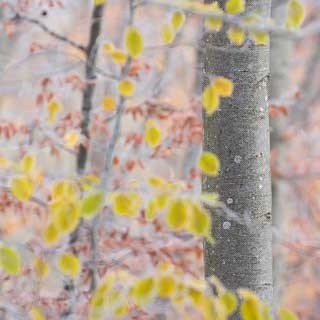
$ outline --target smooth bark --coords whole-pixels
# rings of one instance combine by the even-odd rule
[[[253,290],[266,302],[272,302],[272,239],[270,159],[268,101],[269,62],[270,56],[269,45],[256,45],[250,40],[246,40],[245,44],[240,47],[232,44],[226,37],[226,25],[219,33],[207,33],[203,39],[206,50],[204,57],[204,86],[214,76],[224,76],[232,80],[234,84],[234,92],[231,98],[221,98],[219,110],[211,116],[203,115],[204,135],[203,148],[216,153],[219,157],[221,162],[221,170],[216,178],[204,176],[203,181],[203,191],[217,192],[224,203],[240,215],[250,217],[250,222],[246,224],[240,224],[234,221],[228,221],[227,217],[216,209],[212,210],[213,222],[212,234],[216,241],[213,245],[205,242],[205,276],[217,275],[227,288],[233,290],[243,287]],[[256,9],[260,9],[265,17],[270,15],[271,0],[247,0],[247,12]],[[225,1],[219,0],[219,5],[224,6]],[[238,319],[240,315],[235,315],[233,319]]]

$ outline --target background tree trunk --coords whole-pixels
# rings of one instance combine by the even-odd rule
[[[270,68],[271,72],[270,93],[271,100],[280,101],[288,95],[290,84],[290,57],[293,49],[292,40],[281,37],[275,35],[271,35],[271,63]],[[273,225],[277,234],[281,235],[283,215],[286,204],[286,186],[285,182],[273,176],[272,183],[272,209]],[[274,295],[274,307],[278,306],[281,302],[281,281],[282,275],[285,265],[279,237],[273,236],[273,243],[274,252],[273,269]],[[283,138],[283,131],[286,127],[288,123],[288,119],[281,115],[271,120],[271,147],[277,154],[277,162],[281,162],[285,149]],[[287,0],[274,0],[272,3],[272,17],[276,23],[280,25],[284,23],[287,15]]]
[[[204,85],[214,75],[221,75],[231,79],[234,83],[234,92],[232,98],[223,98],[219,109],[213,116],[209,117],[204,114],[204,150],[214,151],[219,157],[221,162],[221,168],[218,178],[204,177],[203,182],[203,191],[218,192],[223,202],[240,215],[248,215],[252,222],[248,225],[243,225],[230,220],[215,208],[212,212],[213,216],[213,228],[212,232],[216,242],[214,247],[205,242],[205,276],[216,274],[226,287],[233,290],[243,286],[253,290],[266,302],[272,302],[272,250],[271,187],[269,158],[270,152],[269,137],[268,94],[269,64],[269,46],[256,46],[250,39],[241,47],[230,44],[226,36],[226,27],[218,33],[209,33],[204,36],[204,42],[206,46],[206,53],[204,57]],[[247,0],[247,12],[256,9],[260,9],[265,17],[270,15],[271,0]],[[219,0],[219,5],[224,6],[225,1]]]

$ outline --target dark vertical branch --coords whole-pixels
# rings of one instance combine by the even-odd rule
[[[95,86],[95,66],[97,55],[98,48],[97,44],[97,40],[100,34],[101,29],[102,19],[104,8],[104,4],[95,6],[92,14],[90,30],[89,38],[89,42],[86,48],[86,62],[85,71],[86,87],[83,95],[82,104],[82,113],[81,132],[83,136],[89,139],[89,131],[88,131],[90,120],[90,115],[92,108],[92,100],[94,92]],[[77,160],[77,170],[79,174],[82,174],[85,169],[86,164],[88,155],[88,151],[85,145],[82,143],[80,146],[78,155]]]
[[[213,151],[219,156],[221,163],[221,170],[217,178],[203,177],[203,191],[216,192],[220,195],[222,201],[238,214],[250,216],[252,227],[238,224],[233,221],[228,221],[227,217],[218,215],[213,209],[213,236],[216,240],[215,246],[205,242],[205,269],[206,277],[214,274],[231,290],[243,287],[253,290],[265,301],[272,303],[272,255],[271,198],[269,128],[268,105],[269,53],[269,45],[255,45],[249,38],[242,47],[231,44],[226,35],[226,26],[219,33],[205,33],[204,42],[206,49],[204,57],[205,83],[214,75],[224,76],[232,80],[234,84],[234,92],[231,98],[222,98],[219,110],[212,116],[204,115],[204,137],[203,146],[205,150]],[[271,0],[247,0],[247,12],[258,8],[266,18],[270,16]],[[225,1],[219,0],[218,3],[223,7]],[[239,319],[239,315],[235,315],[234,319]]]

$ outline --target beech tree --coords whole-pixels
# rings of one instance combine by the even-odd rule
[[[284,37],[297,37],[303,17],[303,6],[298,0],[291,0],[286,7],[286,25],[279,25],[270,19],[270,0],[231,0],[206,3],[202,1],[122,0],[64,1],[60,0],[14,1],[0,0],[3,60],[0,85],[2,121],[0,127],[1,146],[0,219],[0,313],[4,319],[173,319],[271,319],[272,287],[270,151],[269,142],[268,91],[270,50],[269,33]],[[297,319],[293,312],[281,307],[277,315],[280,320]],[[204,27],[205,32],[198,48],[198,31]],[[204,261],[204,277],[202,267],[202,240],[205,240]],[[199,49],[203,58],[199,69],[196,56]],[[195,88],[202,77],[204,84],[200,93]],[[202,176],[203,191],[198,188]],[[198,153],[203,138],[203,151]]]
[[[233,80],[234,86],[234,93],[231,98],[222,99],[219,110],[211,117],[204,115],[204,148],[218,154],[221,162],[220,174],[214,179],[204,177],[203,186],[205,191],[213,190],[219,194],[222,201],[235,211],[250,219],[252,226],[243,225],[227,219],[224,215],[220,216],[214,215],[213,233],[216,240],[214,246],[206,245],[205,254],[206,275],[216,274],[227,287],[233,290],[240,287],[247,287],[258,293],[263,300],[270,303],[272,299],[272,251],[270,166],[268,99],[269,64],[270,54],[268,42],[258,45],[254,40],[247,39],[241,46],[231,43],[224,27],[220,32],[207,35],[205,40],[206,44],[205,67],[207,78],[214,74],[220,74]],[[270,1],[254,1],[246,2],[246,13],[257,10],[267,19],[270,15]]]

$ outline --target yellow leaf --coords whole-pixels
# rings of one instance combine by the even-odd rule
[[[212,85],[208,85],[204,90],[202,94],[202,104],[208,114],[212,114],[218,108],[219,104],[219,96],[216,90]]]
[[[143,279],[139,279],[130,290],[130,295],[133,299],[136,304],[139,305],[143,305],[149,302],[151,299],[153,295],[155,287],[154,279],[151,277],[147,277]]]
[[[49,266],[44,259],[38,256],[33,259],[33,266],[36,276],[40,279],[41,279],[47,276],[49,272]]]
[[[37,306],[32,306],[30,310],[30,319],[33,320],[45,320],[46,318],[44,313],[41,308],[40,308]]]
[[[110,112],[115,110],[116,104],[115,99],[111,96],[106,96],[102,99],[101,103],[101,107],[106,111]]]
[[[200,195],[200,200],[206,204],[210,206],[212,206],[216,205],[218,200],[219,200],[219,195],[217,193],[213,192],[212,193],[208,192],[205,192]]]
[[[188,206],[186,202],[180,199],[175,199],[170,202],[166,216],[166,221],[169,227],[173,229],[178,230],[182,229],[186,224],[188,219]]]
[[[161,132],[159,128],[155,126],[151,126],[153,127],[147,127],[145,131],[144,137],[146,142],[149,146],[153,148],[157,147],[160,143],[161,139]]]
[[[293,312],[289,310],[284,308],[280,308],[279,313],[279,320],[298,320],[298,318]]]
[[[175,31],[181,28],[185,21],[185,14],[180,11],[176,11],[172,14],[171,19],[171,24]]]
[[[94,2],[96,6],[101,5],[102,5],[107,1],[105,0],[94,0]]]
[[[77,204],[65,202],[67,203],[62,203],[53,210],[53,222],[55,226],[59,233],[69,232],[74,230],[78,224],[79,218],[80,215],[78,206],[76,205]]]
[[[116,193],[112,196],[112,200],[113,210],[116,214],[121,215],[133,217],[134,216],[138,213],[138,209],[140,208],[141,204],[141,199],[138,193],[134,192],[125,192],[121,193]]]
[[[233,82],[230,80],[224,77],[217,77],[213,80],[212,85],[219,96],[226,97],[228,97],[232,95],[233,91]]]
[[[268,33],[264,32],[252,32],[252,36],[256,44],[261,45],[266,45],[268,43],[269,37]]]
[[[235,27],[230,27],[227,32],[228,37],[231,42],[237,44],[237,45],[241,45],[244,43],[245,37],[245,33],[242,29]]]
[[[56,115],[62,108],[61,103],[55,100],[50,100],[47,105],[48,122],[54,122],[56,119]]]
[[[199,205],[195,203],[190,203],[190,216],[188,220],[188,231],[189,231],[194,234],[204,236],[210,236],[211,219],[209,214]]]
[[[240,309],[240,312],[243,320],[261,320],[261,316],[259,308],[259,301],[255,299],[254,299],[247,298],[242,301]]]
[[[136,27],[130,26],[126,28],[125,35],[125,45],[128,52],[131,57],[137,57],[143,50],[144,44],[143,39],[140,32]]]
[[[210,176],[216,176],[218,172],[220,167],[220,163],[218,157],[214,154],[210,152],[204,152],[199,156],[198,161],[198,165],[202,172]]]
[[[64,199],[69,200],[72,198],[77,198],[79,190],[78,186],[74,182],[65,180],[59,180],[55,182],[54,183],[51,189],[51,195],[53,199]]]
[[[75,255],[68,253],[63,253],[58,259],[58,267],[61,272],[71,277],[77,277],[80,271],[80,264],[78,259]]]
[[[118,83],[118,91],[120,95],[127,97],[132,95],[134,91],[134,85],[132,81],[128,80],[123,80]]]
[[[177,284],[174,278],[170,275],[160,275],[157,279],[157,281],[158,293],[160,297],[169,297],[173,295],[177,289]]]
[[[47,244],[51,244],[57,241],[59,237],[59,233],[57,229],[53,223],[51,223],[47,225],[44,231],[43,238],[45,243]]]
[[[304,17],[304,8],[300,0],[290,0],[288,3],[288,15],[286,24],[288,28],[292,29],[296,29],[299,28],[303,21]]]
[[[102,192],[95,192],[88,195],[81,200],[81,207],[80,211],[82,216],[91,216],[97,214],[99,210],[100,210],[104,203],[104,196]]]
[[[156,212],[156,209],[155,204],[153,200],[150,200],[147,205],[146,208],[145,213],[145,217],[146,215],[147,220],[153,220],[155,216]]]
[[[20,162],[20,169],[25,173],[31,173],[29,172],[33,169],[35,161],[34,162],[34,157],[30,154],[26,154],[22,159]]]
[[[111,53],[111,57],[114,62],[118,64],[124,64],[126,62],[127,58],[127,54],[123,51],[117,49],[117,50],[112,51]]]
[[[161,39],[166,43],[171,43],[173,41],[175,34],[173,29],[171,25],[165,24],[161,26],[160,33]]]
[[[211,30],[218,31],[220,30],[223,24],[221,19],[219,19],[211,17],[207,17],[205,20],[205,24],[204,22],[206,28]]]
[[[261,320],[271,320],[270,309],[268,304],[267,303],[263,303],[261,307],[262,308],[261,315]],[[297,320],[299,319],[295,319],[293,320]],[[280,320],[282,320],[281,318]]]
[[[64,136],[64,145],[68,147],[68,148],[72,148],[76,146],[78,144],[79,138],[79,134],[77,132],[73,131],[68,131]]]
[[[12,178],[10,186],[11,191],[13,194],[18,200],[25,201],[29,200],[32,194],[33,190],[33,184],[31,179],[27,176],[17,176]]]
[[[227,312],[228,315],[230,315],[234,313],[237,307],[237,299],[236,295],[232,292],[228,291],[225,291],[219,298],[219,300],[225,305]]]
[[[123,304],[122,304],[114,309],[113,314],[113,315],[118,316],[122,316],[128,312],[129,308],[127,304],[125,303]]]
[[[103,50],[107,53],[112,53],[114,50],[114,45],[112,43],[108,42],[106,43],[104,43],[103,46]]]
[[[100,183],[100,179],[97,175],[93,174],[89,174],[81,177],[81,185],[82,189],[87,190],[91,189],[94,186],[99,184]]]
[[[7,273],[12,274],[16,274],[20,272],[21,270],[21,262],[20,257],[17,251],[10,247],[3,245],[0,248],[0,267]]]
[[[162,188],[166,186],[167,184],[165,180],[159,177],[155,176],[150,176],[148,180],[148,184],[153,187],[160,188]]]
[[[228,0],[225,6],[225,9],[227,13],[232,14],[237,14],[242,13],[245,9],[245,4],[246,6],[245,0]]]

